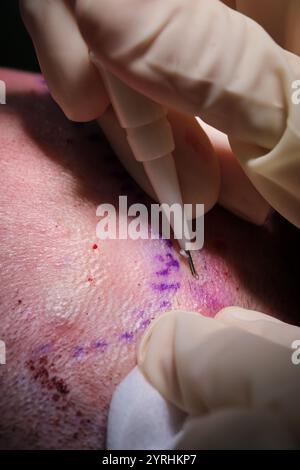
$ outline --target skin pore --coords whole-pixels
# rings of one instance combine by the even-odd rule
[[[129,203],[150,201],[123,169],[96,124],[75,124],[68,121],[50,97],[41,76],[1,70],[1,77],[8,85],[7,105],[0,107],[1,144],[0,149],[0,260],[1,272],[0,309],[0,339],[5,341],[7,352],[6,365],[0,366],[0,448],[19,449],[95,449],[104,447],[108,406],[115,387],[135,365],[136,345],[152,320],[166,310],[182,308],[212,316],[225,306],[235,305],[260,310],[289,322],[299,324],[298,254],[299,232],[275,213],[261,229],[245,222],[217,206],[205,218],[205,248],[193,256],[200,277],[198,281],[193,279],[176,243],[163,240],[97,240],[96,235],[96,207],[103,202],[117,205],[119,195],[128,195]]]

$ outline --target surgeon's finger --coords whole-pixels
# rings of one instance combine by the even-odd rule
[[[22,16],[34,43],[41,68],[53,97],[64,111],[68,118],[77,121],[86,121],[91,120],[101,115],[108,105],[109,101],[99,74],[94,65],[90,62],[88,48],[80,33],[72,11],[73,2],[69,0],[50,0],[46,1],[34,0],[20,0]]]
[[[230,326],[234,326],[251,333],[267,339],[275,343],[291,349],[294,341],[300,341],[300,327],[288,324],[268,315],[257,311],[245,309],[238,307],[227,307],[218,312],[215,318],[218,321]]]
[[[190,116],[180,114],[174,111],[169,111],[168,116],[169,121],[172,127],[175,143],[174,157],[179,181],[182,192],[183,202],[186,204],[204,204],[205,212],[209,211],[216,203],[219,197],[220,183],[220,173],[219,164],[214,150],[208,138],[196,120],[196,119]],[[137,183],[152,197],[156,199],[150,182],[145,172],[141,163],[136,161],[130,148],[126,136],[126,132],[121,128],[111,107],[101,116],[98,122],[103,130],[119,158],[125,167]]]
[[[174,153],[177,172],[180,183],[184,203],[194,204],[201,203],[205,205],[205,212],[209,211],[217,201],[236,215],[256,224],[264,224],[271,208],[255,189],[250,181],[242,170],[232,154],[227,137],[204,123],[190,116],[177,113],[169,110],[168,117],[171,124],[176,145]],[[136,161],[129,146],[125,131],[120,126],[114,112],[111,107],[97,120],[119,158],[127,170],[138,184],[152,197],[156,199],[150,183],[141,163]]]
[[[263,225],[272,211],[271,207],[255,188],[250,180],[243,170],[240,164],[233,154],[228,138],[225,134],[210,126],[198,118],[202,128],[209,138],[214,148],[219,161],[221,173],[221,183],[218,203],[239,217],[245,220],[258,225]]]
[[[280,417],[267,410],[259,409],[255,410],[247,408],[233,407],[226,409],[221,409],[201,417],[188,417],[183,427],[174,440],[174,449],[181,449],[210,450],[247,450],[297,449],[297,439],[291,433],[288,427],[282,421]]]
[[[300,376],[292,362],[290,349],[244,330],[192,312],[174,311],[160,317],[147,332],[140,345],[138,356],[138,366],[152,385],[168,400],[182,410],[191,415],[202,415],[226,408],[243,407],[254,409],[263,408],[273,410],[283,418],[296,433],[300,436],[300,411],[297,405],[300,391]]]
[[[147,1],[135,0],[76,0],[76,13],[82,33],[93,52],[104,65],[130,85],[155,100],[184,113],[198,115],[211,125],[229,135],[236,136],[242,141],[270,149],[276,145],[285,130],[286,123],[285,94],[281,80],[283,73],[277,71],[286,66],[283,52],[261,27],[251,19],[233,10],[218,0],[169,0],[162,2],[158,0]],[[253,44],[261,44],[258,49]]]

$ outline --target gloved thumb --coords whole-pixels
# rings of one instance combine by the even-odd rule
[[[295,153],[300,147],[300,138],[296,131],[290,135],[284,135],[292,113],[292,120],[297,121],[291,102],[292,88],[298,66],[291,68],[289,54],[276,44],[263,28],[249,18],[231,9],[218,0],[164,0],[153,0],[149,2],[138,0],[76,0],[76,14],[80,29],[91,50],[102,64],[134,88],[169,108],[174,108],[184,113],[200,116],[204,121],[223,132],[241,145],[236,144],[234,149],[250,179],[272,206],[295,224],[300,226],[300,213],[297,209],[300,199],[299,188],[295,183],[300,175],[300,160],[294,161]],[[279,162],[274,154],[262,161],[260,157],[268,152],[278,146]],[[252,166],[251,157],[260,162]],[[287,153],[292,155],[283,162]]]
[[[182,311],[173,311],[166,314],[154,322],[141,341],[138,353],[138,364],[145,377],[167,400],[189,415],[202,417],[206,414],[226,409],[240,409],[265,410],[278,416],[299,443],[300,435],[299,411],[297,406],[300,387],[299,374],[291,359],[292,353],[291,345],[283,345],[278,339],[277,323],[272,324],[269,320],[270,329],[274,326],[273,334],[266,339],[261,325],[264,320],[253,320],[256,327],[240,327],[238,318],[231,322],[229,316],[224,314],[220,316],[220,320],[204,317],[197,313]],[[282,336],[286,338],[292,330],[281,323]],[[254,312],[248,312],[248,317],[254,319]],[[300,330],[295,328],[295,337]]]

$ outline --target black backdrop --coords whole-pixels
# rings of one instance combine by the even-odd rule
[[[0,0],[0,66],[8,67],[27,70],[38,71],[39,67],[30,38],[24,27],[19,13],[18,0]]]

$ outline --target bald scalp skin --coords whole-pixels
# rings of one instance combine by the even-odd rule
[[[75,125],[68,121],[52,100],[40,76],[1,70],[0,78],[6,81],[8,88],[7,106],[0,106],[1,145],[0,150],[0,257],[1,273],[0,298],[0,338],[7,343],[7,364],[0,367],[0,449],[104,449],[108,406],[115,388],[135,364],[136,344],[152,320],[166,310],[182,308],[213,316],[223,307],[233,305],[260,310],[284,320],[299,324],[299,297],[297,284],[299,232],[278,216],[273,216],[263,228],[253,226],[216,207],[205,218],[206,229],[205,248],[194,256],[200,278],[198,282],[191,278],[187,264],[179,257],[177,244],[162,240],[144,241],[119,240],[101,241],[96,238],[96,207],[102,203],[117,204],[119,195],[128,195],[129,202],[151,202],[124,171],[95,124]]]

